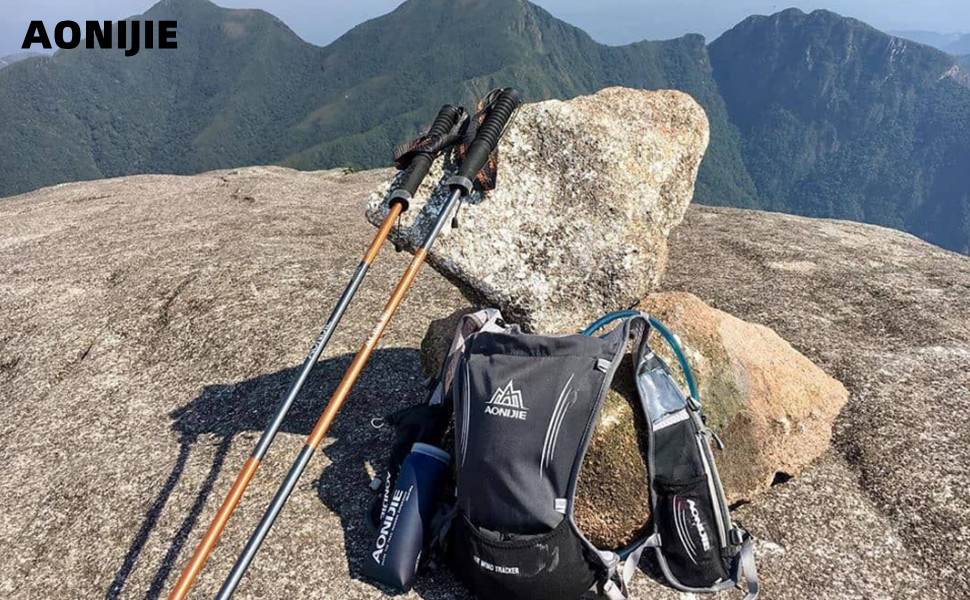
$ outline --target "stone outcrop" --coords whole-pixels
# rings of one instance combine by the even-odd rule
[[[768,327],[743,321],[725,312],[711,307],[690,293],[658,293],[643,299],[638,308],[655,316],[677,335],[695,373],[708,424],[729,448],[718,459],[730,503],[749,501],[776,481],[800,474],[805,467],[829,448],[833,422],[848,400],[848,393],[843,385],[814,364]],[[653,345],[661,352],[665,345],[659,340]]]
[[[690,96],[679,92],[610,88],[568,101],[553,100],[522,106],[500,144],[498,183],[484,198],[477,194],[461,211],[460,228],[441,236],[430,253],[430,264],[474,299],[499,308],[527,330],[550,332],[575,330],[607,311],[631,305],[657,286],[666,264],[668,234],[682,218],[692,197],[697,171],[710,137],[705,112]],[[395,242],[412,249],[420,243],[448,193],[446,189],[434,189],[442,174],[440,170],[431,172],[410,211],[402,217],[402,227],[391,232]],[[386,184],[371,198],[367,217],[377,225],[386,214]]]
[[[164,598],[225,494],[371,237],[360,210],[372,190],[394,175],[389,169],[348,175],[259,167],[187,177],[147,176],[64,185],[0,201],[0,455],[7,471],[0,481],[0,591],[6,600]],[[970,382],[970,258],[944,251],[902,233],[871,226],[758,212],[694,206],[672,234],[663,289],[693,293],[708,305],[773,330],[850,391],[850,400],[834,422],[833,447],[798,476],[736,509],[737,518],[755,534],[765,600],[855,599],[926,600],[969,598],[970,554]],[[382,463],[393,437],[388,428],[372,429],[370,419],[422,401],[419,348],[428,323],[469,305],[446,279],[423,270],[239,591],[243,596],[277,600],[294,598],[383,599],[387,594],[357,577],[366,547],[369,468]],[[381,254],[226,532],[192,596],[212,598],[358,346],[365,340],[409,257],[387,247]],[[414,598],[470,598],[445,569],[420,578]],[[649,577],[638,576],[631,591],[634,597],[677,600],[683,595]]]

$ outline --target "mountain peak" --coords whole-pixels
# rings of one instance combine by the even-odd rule
[[[829,27],[840,26],[852,29],[857,28],[878,31],[867,24],[854,18],[845,16],[827,9],[817,9],[807,13],[801,9],[793,7],[768,15],[754,15],[739,23],[734,29],[745,30],[749,28],[763,26],[768,23],[776,27],[782,27],[792,29],[801,27],[807,24],[819,27]]]
[[[207,16],[211,16],[230,11],[215,4],[208,0],[160,0],[146,11],[143,16],[157,18],[196,19]]]
[[[180,40],[202,42],[210,34],[201,35],[200,28],[216,28],[223,34],[235,39],[252,39],[262,44],[282,43],[292,45],[310,45],[302,39],[277,17],[261,9],[246,9],[224,8],[208,0],[160,0],[141,16],[157,20],[164,19],[179,19]]]
[[[215,9],[220,10],[229,10],[223,8],[208,0],[160,0],[145,12],[147,14],[153,11],[169,11],[176,10],[197,9],[201,8],[211,10]]]
[[[200,8],[228,10],[222,7],[209,0],[160,0],[151,8],[166,8],[170,9],[175,8]]]
[[[794,18],[800,18],[808,16],[802,9],[795,7],[791,7],[776,13],[772,16],[776,18],[785,18],[789,19]]]

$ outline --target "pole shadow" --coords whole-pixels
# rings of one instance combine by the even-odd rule
[[[155,535],[168,536],[171,541],[141,600],[158,600],[174,582],[172,578],[194,548],[186,548],[186,542],[197,526],[206,527],[208,522],[200,523],[199,518],[208,502],[221,502],[223,498],[209,498],[236,435],[250,433],[253,446],[300,369],[291,368],[232,384],[206,386],[198,397],[170,413],[173,428],[179,435],[179,451],[171,471],[152,502],[103,600],[119,600],[149,538]],[[422,401],[425,395],[418,351],[407,347],[376,350],[327,436],[333,442],[320,447],[331,462],[313,482],[319,497],[330,510],[339,515],[343,529],[351,574],[356,579],[370,533],[365,514],[372,498],[368,465],[380,472],[393,439],[391,428],[375,429],[370,421]],[[354,355],[348,354],[322,361],[314,368],[289,413],[280,432],[307,436]],[[211,465],[188,513],[174,532],[156,532],[156,525],[180,479],[193,449],[199,442],[210,443],[213,439],[217,442]],[[419,593],[429,600],[467,596],[449,573],[443,570],[424,577]],[[228,465],[237,470],[241,465]]]

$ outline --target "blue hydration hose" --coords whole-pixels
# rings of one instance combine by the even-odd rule
[[[636,310],[629,309],[608,314],[594,322],[582,332],[583,335],[590,336],[611,322],[622,319],[626,319],[636,316],[641,315],[647,318],[650,326],[656,329],[672,349],[682,369],[691,397],[699,403],[699,396],[695,380],[692,371],[684,354],[674,335],[660,322],[651,316]]]

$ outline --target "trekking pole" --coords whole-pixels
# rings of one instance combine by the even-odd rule
[[[467,152],[458,174],[447,181],[452,193],[439,212],[437,218],[390,297],[373,332],[357,353],[284,480],[217,595],[217,600],[229,600],[233,594],[313,455],[325,437],[331,424],[410,287],[425,259],[430,248],[460,201],[471,193],[474,179],[487,162],[513,112],[520,102],[518,92],[510,87],[500,93],[487,114]]]
[[[408,209],[409,201],[427,175],[434,156],[431,152],[417,152],[409,164],[403,181],[391,194],[389,211],[316,340],[284,397],[262,434],[255,448],[238,475],[232,487],[169,596],[167,600],[183,600],[189,592],[194,581],[203,567],[243,494],[271,445],[294,401],[326,346],[400,214]],[[452,130],[465,113],[462,109],[446,105],[439,112],[429,132],[428,137],[443,137]]]

